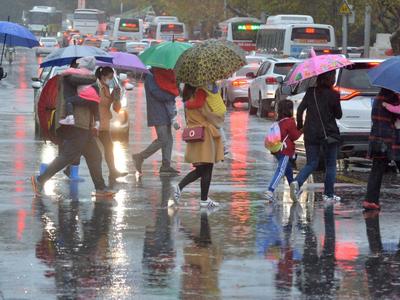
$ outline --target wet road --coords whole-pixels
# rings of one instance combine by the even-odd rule
[[[394,174],[386,176],[383,194],[383,211],[378,215],[362,213],[360,206],[365,190],[366,172],[340,171],[337,192],[344,200],[340,205],[324,208],[321,198],[321,174],[311,180],[300,202],[293,205],[286,185],[279,188],[279,204],[274,207],[264,205],[262,194],[272,174],[275,162],[263,149],[263,139],[268,121],[250,117],[244,107],[230,111],[226,124],[231,153],[226,161],[216,167],[210,196],[222,203],[222,209],[209,215],[199,213],[199,183],[194,183],[185,190],[181,207],[177,212],[166,209],[171,187],[179,178],[161,180],[158,175],[161,152],[144,163],[144,177],[139,180],[133,175],[130,154],[143,149],[156,135],[146,125],[144,92],[141,84],[129,95],[131,123],[129,144],[115,143],[116,161],[118,169],[131,171],[131,175],[118,184],[118,193],[114,202],[96,202],[89,196],[93,188],[85,163],[80,171],[86,182],[70,183],[60,173],[46,185],[46,197],[34,200],[28,178],[42,162],[50,162],[57,151],[54,146],[34,140],[33,99],[30,79],[37,71],[37,62],[32,52],[25,51],[18,54],[18,60],[8,71],[10,77],[0,82],[0,166],[0,299],[269,299],[326,298],[355,299],[398,298],[400,293],[399,208],[399,178]],[[174,164],[185,174],[191,167],[183,162],[184,145],[179,131],[176,135],[173,156]],[[361,170],[368,171],[362,163]]]

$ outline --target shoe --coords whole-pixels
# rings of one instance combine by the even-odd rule
[[[67,126],[75,125],[74,115],[73,117],[73,115],[69,115],[67,116],[63,119],[62,119],[58,122],[62,125],[69,125]]]
[[[112,172],[109,177],[111,181],[111,179],[115,179],[114,180],[116,179],[127,176],[130,173],[126,172],[122,172],[117,171],[113,172]]]
[[[326,195],[323,195],[323,201],[327,201],[330,200],[335,202],[339,202],[341,201],[341,197],[337,196],[338,195],[333,195],[333,197],[330,197]]]
[[[204,208],[211,209],[217,207],[221,206],[220,205],[219,203],[215,201],[210,199],[209,197],[206,201],[203,201],[203,199],[200,203],[200,208]]]
[[[293,181],[290,185],[290,196],[293,202],[294,201],[298,201],[299,198],[301,194],[299,186],[299,183],[297,181]]]
[[[103,188],[105,189],[100,189],[95,191],[93,195],[96,197],[106,198],[113,197],[116,193],[115,191],[108,188]]]
[[[36,196],[41,196],[42,194],[43,188],[43,184],[41,184],[36,176],[31,176],[31,182],[33,190]]]
[[[380,210],[380,208],[381,208],[379,204],[373,203],[375,202],[364,201],[362,205],[365,210]]]
[[[181,191],[179,187],[179,185],[173,186],[172,197],[168,202],[168,207],[172,207],[179,204],[179,203],[181,196]]]
[[[265,192],[264,195],[266,199],[267,204],[268,203],[272,203],[275,202],[275,197],[273,192],[268,190],[268,191]]]
[[[162,176],[177,176],[181,173],[180,172],[173,168],[169,166],[168,167],[162,166],[161,167],[159,171],[161,177]]]
[[[140,173],[142,173],[142,167],[144,160],[141,156],[140,154],[134,154],[133,156],[132,154],[132,159],[133,159],[136,170]]]

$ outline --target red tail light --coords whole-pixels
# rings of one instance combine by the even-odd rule
[[[266,84],[278,84],[278,82],[276,78],[274,77],[267,77],[265,80]]]
[[[248,81],[246,80],[241,79],[237,79],[233,81],[232,82],[232,86],[235,87],[239,87],[244,86],[248,84]]]
[[[349,100],[360,95],[361,94],[360,91],[353,89],[349,88],[345,88],[336,86],[334,89],[340,93],[340,100],[345,101]]]

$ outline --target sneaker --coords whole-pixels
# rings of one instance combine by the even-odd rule
[[[180,172],[173,168],[169,166],[167,167],[165,166],[161,166],[159,172],[161,177],[162,176],[177,176],[181,173]]]
[[[179,204],[179,203],[181,196],[181,191],[179,187],[179,185],[177,185],[173,187],[172,195],[171,199],[169,199],[168,203],[168,207],[172,207]]]
[[[32,188],[36,196],[38,196],[42,195],[43,188],[43,184],[42,184],[38,181],[38,177],[36,176],[31,176],[31,180]]]
[[[267,203],[273,203],[275,201],[275,197],[273,192],[268,190],[269,191],[267,191],[264,193],[266,200]]]
[[[298,201],[299,197],[300,197],[301,193],[299,186],[299,183],[297,181],[293,181],[290,185],[290,196],[293,201]]]
[[[67,125],[72,126],[70,125],[75,125],[74,115],[73,117],[73,115],[69,115],[67,116],[63,119],[62,119],[58,122],[62,125]]]
[[[200,203],[200,208],[204,208],[211,209],[217,207],[221,206],[220,205],[219,203],[215,201],[210,199],[209,197],[206,201],[203,201],[203,199]]]
[[[140,173],[142,173],[142,167],[144,160],[141,156],[140,154],[134,154],[133,156],[132,154],[132,159],[133,159],[136,170]]]
[[[338,195],[333,195],[333,197],[330,197],[326,195],[323,195],[323,201],[327,201],[330,200],[335,202],[339,202],[341,201],[341,197],[337,196]]]
[[[93,194],[95,197],[106,198],[113,197],[116,193],[115,191],[108,188],[103,188],[105,189],[100,189],[95,191]]]
[[[379,204],[373,202],[365,201],[364,201],[362,205],[365,210],[380,210],[380,208],[381,208]]]

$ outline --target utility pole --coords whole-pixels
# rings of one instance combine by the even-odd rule
[[[228,19],[227,18],[227,0],[224,0],[224,20]]]
[[[371,27],[371,12],[372,10],[370,5],[367,5],[365,8],[365,19],[364,38],[364,56],[365,58],[369,58],[370,54],[370,47]]]
[[[343,15],[342,18],[342,53],[346,55],[347,54],[348,40],[348,15]]]

